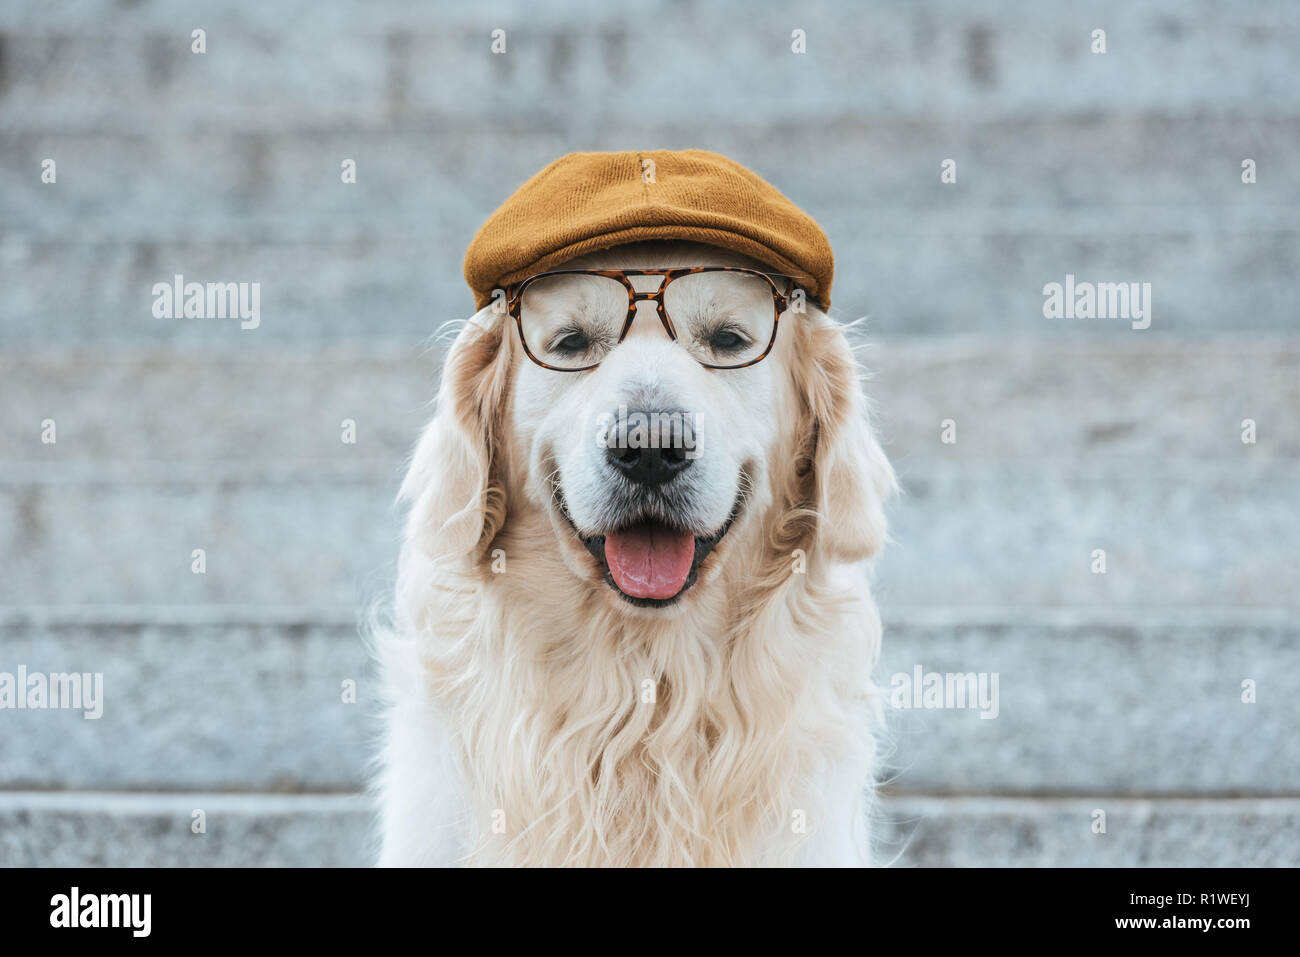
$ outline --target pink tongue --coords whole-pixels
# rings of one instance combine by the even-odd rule
[[[689,575],[694,558],[695,538],[688,532],[676,532],[659,525],[640,525],[623,531],[607,534],[604,548],[605,560],[617,586],[627,595],[638,598],[669,599],[682,590]]]

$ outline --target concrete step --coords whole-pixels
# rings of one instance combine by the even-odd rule
[[[577,138],[563,126],[532,127],[471,120],[412,127],[234,133],[205,130],[180,137],[165,129],[140,134],[110,129],[86,133],[11,131],[0,136],[0,203],[6,208],[5,233],[32,241],[140,243],[353,240],[427,242],[432,233],[468,238],[514,187],[556,157],[573,149],[683,148],[705,144],[754,168],[826,225],[838,250],[864,229],[916,235],[924,229],[965,234],[1036,232],[1113,238],[1124,234],[1294,232],[1300,185],[1300,123],[1262,124],[1250,114],[1177,116],[1098,113],[1084,117],[1064,116],[844,119],[833,124],[795,117],[775,139],[766,128],[703,122],[685,115],[652,125],[627,119],[602,126],[594,138]],[[49,156],[58,162],[58,183],[41,183],[40,162]],[[947,157],[957,161],[957,184],[940,183],[940,163]],[[1247,155],[1257,162],[1258,182],[1242,184],[1240,163]],[[357,183],[344,185],[338,168],[345,157],[357,162]],[[816,163],[807,162],[808,141],[817,141]]]
[[[92,720],[75,710],[5,710],[6,733],[0,737],[0,787],[214,790],[316,791],[360,787],[380,728],[370,658],[354,624],[340,616],[328,625],[313,623],[309,617],[268,608],[245,614],[223,610],[156,611],[146,616],[107,608],[78,613],[9,612],[0,632],[0,670],[13,674],[24,664],[29,674],[74,671],[102,675],[102,715]],[[346,688],[358,688],[349,704]]]
[[[0,482],[87,479],[164,466],[179,475],[257,479],[293,469],[387,477],[398,468],[431,412],[442,360],[442,342],[430,349],[392,340],[303,348],[192,350],[69,347],[0,355]],[[858,356],[871,373],[864,387],[874,402],[878,428],[894,463],[1024,460],[1130,466],[1139,459],[1195,468],[1210,460],[1230,465],[1300,459],[1300,339],[1227,336],[1200,341],[1137,335],[1109,340],[880,337],[862,326],[850,331],[865,342]],[[48,417],[57,421],[57,444],[42,444],[40,422]],[[357,444],[342,443],[340,424],[345,417],[357,422]],[[1257,422],[1257,443],[1241,446],[1241,420]],[[950,417],[956,424],[955,443],[941,442],[942,422]]]
[[[905,798],[883,802],[878,859],[900,866],[991,867],[1231,867],[1296,866],[1300,861],[1300,799],[1221,801],[1167,799],[1151,800],[1102,797],[1083,799],[961,797],[957,798]],[[1093,833],[1098,811],[1105,811],[1106,833]]]
[[[876,863],[895,866],[1212,866],[1296,866],[1300,861],[1300,799],[1227,801],[1096,798],[1086,799],[911,798],[882,800],[878,813]],[[0,865],[19,866],[366,866],[374,861],[370,819],[359,795],[307,796],[0,792]],[[204,812],[206,833],[192,833],[196,809]],[[1097,809],[1105,812],[1105,834],[1092,831]]]
[[[895,794],[1295,796],[1300,788],[1300,631],[1293,611],[1157,610],[916,609],[884,603],[885,649],[876,679],[886,690],[903,686],[899,675],[997,673],[996,718],[981,718],[993,708],[908,708],[910,695],[891,701],[883,773]],[[102,672],[102,715],[91,721],[75,710],[6,710],[6,734],[0,737],[0,788],[337,792],[362,786],[380,727],[373,670],[353,617],[281,608],[98,609],[9,609],[0,620],[0,672]],[[1254,680],[1257,703],[1242,703],[1242,682]],[[346,681],[356,682],[355,704],[343,701]]]
[[[880,597],[898,604],[995,607],[1008,605],[1296,607],[1295,570],[1300,547],[1294,463],[1250,463],[1249,452],[1229,452],[1225,463],[1201,463],[1191,468],[1028,461],[908,464],[900,470],[906,494],[890,507],[892,544],[878,565]],[[0,604],[77,605],[89,603],[299,605],[328,609],[353,608],[380,592],[397,554],[400,522],[392,501],[397,484],[396,463],[383,463],[366,474],[286,473],[258,480],[205,474],[202,467],[64,481],[14,480],[0,486]],[[191,572],[193,550],[206,551],[206,573]],[[1092,570],[1097,549],[1106,551],[1104,574]]]
[[[0,792],[0,867],[163,867],[202,866],[330,867],[369,866],[376,859],[369,846],[370,819],[365,799],[359,795],[175,794],[133,794],[90,792]],[[207,831],[194,833],[199,821]]]
[[[0,474],[13,478],[112,476],[114,469],[158,467],[218,481],[239,471],[251,480],[291,469],[340,473],[352,470],[376,479],[395,472],[431,414],[446,343],[427,350],[418,343],[389,341],[304,348],[280,344],[278,348],[209,350],[52,348],[26,354],[0,353],[0,430]],[[57,443],[41,444],[39,422],[52,417],[57,424]],[[356,444],[343,443],[341,422],[348,417],[357,423]]]
[[[1300,795],[1300,769],[1300,752],[1292,730],[1300,724],[1299,630],[1295,610],[1246,614],[1190,606],[1179,610],[1051,610],[895,609],[884,603],[885,642],[876,680],[891,693],[890,727],[895,791],[942,794],[1291,795]],[[987,675],[986,689],[997,674],[996,707],[930,709],[912,692],[918,668],[922,675]],[[1256,703],[1243,703],[1245,681],[1251,681]]]
[[[880,561],[878,578],[882,600],[924,605],[1192,606],[1296,606],[1295,571],[1300,549],[1300,526],[1295,521],[1296,492],[1294,463],[1274,468],[1208,462],[1189,472],[1154,465],[1130,467],[1123,475],[1093,464],[1043,466],[1031,460],[989,466],[953,465],[901,469],[904,497],[892,513],[891,546]],[[1097,550],[1105,550],[1106,572],[1095,573],[1091,564]]]
[[[1105,341],[1003,341],[989,338],[875,339],[869,326],[860,358],[872,372],[864,387],[877,410],[878,426],[892,461],[903,471],[936,458],[948,463],[1016,460],[1111,467],[1139,475],[1149,463],[1190,468],[1216,463],[1228,468],[1253,463],[1300,460],[1300,422],[1292,411],[1300,404],[1300,341],[1280,338],[1221,337],[1183,342],[1166,336]],[[1256,443],[1242,445],[1242,420],[1249,418],[1256,423]],[[944,444],[941,422],[953,419],[956,441]]]
[[[1300,37],[1295,7],[1279,0],[1236,7],[1164,0],[1139,7],[1112,0],[1075,11],[1018,0],[982,6],[978,13],[953,0],[933,0],[907,8],[855,8],[849,16],[839,4],[752,4],[737,18],[734,5],[717,0],[684,5],[652,0],[635,17],[588,0],[555,10],[516,0],[486,11],[442,5],[380,4],[382,11],[319,13],[313,5],[291,4],[258,15],[236,7],[196,13],[179,3],[154,4],[128,15],[103,2],[51,17],[40,3],[28,0],[3,14],[8,77],[4,125],[64,130],[101,128],[315,128],[384,118],[392,122],[473,115],[504,123],[580,117],[592,131],[615,117],[655,122],[687,114],[731,123],[745,110],[768,118],[801,115],[1012,115],[1096,111],[1253,112],[1296,113],[1300,95],[1289,79]],[[209,33],[207,54],[190,53],[190,32],[202,20]],[[507,29],[508,53],[492,56],[490,33],[498,27]],[[1108,31],[1108,53],[1090,53],[1091,31],[1100,26]],[[796,27],[807,33],[807,54],[791,53],[791,33]]]
[[[1033,213],[1021,227],[1006,217],[992,226],[978,227],[962,210],[877,216],[847,206],[822,217],[838,258],[834,314],[844,320],[867,316],[876,335],[985,334],[1118,340],[1137,335],[1128,319],[1045,319],[1043,287],[1073,274],[1079,282],[1150,283],[1150,327],[1142,335],[1285,334],[1295,331],[1295,275],[1300,272],[1300,230],[1262,227],[1249,216],[1211,226],[1189,225],[1181,212],[1169,226],[1140,210],[1123,217],[1102,209],[1089,214]],[[431,225],[419,238],[363,238],[291,242],[187,240],[153,243],[34,240],[12,235],[0,239],[0,269],[25,281],[7,284],[0,312],[0,338],[9,348],[36,349],[54,344],[169,343],[193,347],[260,347],[263,343],[360,341],[389,336],[418,342],[449,321],[464,319],[472,313],[472,300],[460,274],[464,250],[480,221],[477,215],[449,229]],[[190,281],[259,283],[259,326],[241,330],[238,320],[158,319],[152,313],[154,284],[171,282],[178,273]]]
[[[878,568],[881,595],[899,604],[1294,606],[1297,541],[1294,482],[1300,427],[1291,412],[1300,398],[1300,355],[1293,340],[1179,342],[1152,337],[1112,348],[1089,344],[883,341],[865,359],[882,372],[869,386],[881,410],[881,429],[907,493],[891,507],[894,542]],[[353,609],[378,593],[396,554],[399,517],[392,503],[403,463],[435,392],[436,358],[396,348],[197,354],[162,352],[49,351],[0,359],[5,438],[0,466],[0,603],[23,605],[223,603]],[[1241,420],[1256,419],[1259,443],[1241,444]],[[41,421],[57,422],[59,443],[41,444]],[[357,422],[357,445],[340,442],[340,423]],[[1107,574],[1091,573],[1093,550],[1107,550]],[[191,554],[206,549],[207,574],[191,574]],[[955,420],[957,443],[941,442],[941,422]]]

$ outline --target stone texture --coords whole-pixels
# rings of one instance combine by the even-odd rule
[[[958,798],[904,798],[882,802],[876,859],[899,866],[990,867],[1212,867],[1296,866],[1300,859],[1300,803],[1294,799],[1227,801],[1181,800],[1125,800],[1107,797],[1072,799],[962,797]],[[1105,834],[1092,833],[1096,810],[1105,811]]]
[[[334,790],[362,785],[379,729],[370,657],[355,627],[311,625],[263,611],[243,622],[175,615],[142,622],[101,612],[84,621],[12,620],[0,629],[0,670],[13,674],[21,664],[31,673],[102,673],[103,716],[91,720],[72,710],[6,710],[0,713],[0,788],[77,788],[113,790],[188,789],[275,791]]]
[[[1082,117],[1039,113],[993,120],[976,114],[962,117],[837,118],[833,125],[804,115],[792,118],[775,140],[765,126],[723,126],[684,114],[655,125],[655,142],[668,149],[701,145],[737,158],[767,177],[826,225],[841,261],[853,266],[837,282],[874,267],[857,256],[872,233],[920,235],[941,231],[1002,235],[1030,232],[1078,236],[1194,232],[1216,243],[1239,231],[1294,233],[1292,210],[1300,197],[1300,126],[1279,123],[1263,141],[1252,114],[1171,116],[1098,113]],[[134,132],[113,128],[90,132],[0,131],[0,167],[11,173],[0,184],[9,227],[34,240],[152,243],[203,240],[228,243],[387,239],[423,242],[431,236],[468,237],[513,187],[576,144],[563,123],[461,124],[450,138],[442,124],[370,125],[302,131],[280,128],[238,133],[201,129],[180,137],[161,130]],[[644,125],[622,117],[577,141],[582,148],[617,150],[647,138]],[[1247,186],[1239,180],[1243,150],[1262,164],[1259,182]],[[54,188],[32,173],[46,156],[57,159],[60,175]],[[940,183],[939,163],[950,156],[957,162],[957,184]],[[345,157],[357,161],[357,183],[342,184],[339,165]],[[1080,163],[1080,154],[1101,151],[1101,163]],[[809,139],[817,141],[817,163],[806,162]]]
[[[370,864],[368,811],[362,798],[350,795],[300,795],[289,797],[260,794],[120,794],[97,792],[54,793],[0,791],[0,866],[45,867],[113,867],[360,866]],[[193,833],[200,819],[207,832]]]
[[[0,354],[0,480],[144,476],[160,462],[179,475],[270,477],[293,470],[382,477],[396,472],[431,413],[447,332],[429,347],[399,342],[219,349],[196,352],[160,348],[46,348],[34,353]],[[850,333],[864,344],[858,355],[871,374],[864,387],[874,403],[877,427],[890,457],[905,473],[917,464],[998,462],[1106,464],[1125,471],[1147,461],[1196,469],[1213,462],[1242,465],[1300,459],[1300,341],[1293,337],[1224,336],[1206,340],[1134,335],[1121,341],[882,337],[857,327]],[[53,446],[40,443],[40,421],[55,418],[60,442]],[[357,444],[340,442],[340,422],[347,417],[357,422]],[[1241,445],[1241,420],[1257,421],[1257,444]],[[956,444],[941,443],[941,422],[950,417],[957,423]]]
[[[1071,217],[1072,222],[1096,221],[1095,230],[1044,232],[1044,224],[997,224],[982,232],[973,219],[956,210],[945,214],[819,215],[835,246],[838,265],[832,314],[847,322],[865,318],[873,336],[980,333],[1054,338],[1067,336],[1118,344],[1139,335],[1283,334],[1294,330],[1293,278],[1300,269],[1300,233],[1259,227],[1248,219],[1229,228],[1185,226],[1115,229],[1108,214]],[[370,236],[296,241],[208,240],[195,236],[162,242],[32,240],[17,235],[0,237],[0,269],[26,278],[8,290],[0,321],[0,337],[22,351],[81,342],[166,344],[181,348],[254,348],[291,343],[366,341],[388,336],[418,346],[446,323],[467,319],[474,309],[460,270],[466,245],[481,221],[478,216],[455,229],[432,228],[416,239]],[[1133,331],[1127,319],[1044,319],[1044,284],[1064,282],[1068,273],[1085,282],[1151,282],[1152,330]],[[259,328],[243,330],[236,319],[155,319],[151,289],[180,273],[189,281],[260,283]]]
[[[996,718],[982,719],[979,708],[890,708],[889,717],[893,790],[936,794],[1293,795],[1300,792],[1300,748],[1292,731],[1300,723],[1300,649],[1294,611],[1230,618],[1200,609],[1161,614],[1150,611],[999,613],[895,611],[884,605],[885,644],[877,681],[896,695],[893,704],[912,705],[916,699],[909,694],[918,664],[924,674],[998,674]],[[1243,681],[1254,681],[1255,703],[1243,703]]]
[[[774,181],[824,223],[838,256],[837,308],[885,333],[1059,335],[1041,316],[1041,287],[1066,275],[1153,283],[1156,328],[1178,333],[1292,330],[1300,238],[1295,228],[1298,99],[1291,75],[1300,22],[1284,0],[1237,7],[1166,0],[1140,7],[1111,0],[1074,14],[1020,0],[969,8],[953,0],[926,0],[904,9],[752,3],[742,19],[722,0],[651,0],[634,20],[591,0],[549,6],[514,0],[482,9],[395,1],[327,12],[296,1],[262,9],[226,2],[195,11],[178,2],[50,4],[23,0],[0,10],[0,205],[6,210],[0,269],[22,277],[0,302],[0,338],[30,349],[61,341],[166,342],[192,348],[258,340],[418,339],[469,308],[458,270],[467,239],[509,190],[558,154],[575,149],[707,147],[734,155]],[[149,287],[177,272],[202,280],[264,283],[265,325],[246,337],[207,323],[152,320]],[[672,49],[672,70],[636,62],[635,49]],[[200,19],[211,36],[207,54],[189,53],[189,33]],[[1090,33],[1100,23],[1108,30],[1109,52],[1090,54]],[[1075,323],[1072,335],[1112,337],[1115,327]],[[358,160],[358,183],[340,184],[341,158]],[[43,158],[59,161],[57,185],[38,181]],[[939,163],[957,160],[958,184],[939,183]],[[508,54],[490,53],[490,32],[508,32]],[[1258,183],[1240,183],[1243,158],[1258,162]],[[808,53],[790,53],[792,30],[807,31]]]
[[[1300,554],[1294,464],[1202,465],[1185,468],[1139,464],[1109,468],[1059,463],[904,463],[899,465],[905,494],[890,506],[892,544],[879,561],[877,594],[887,603],[915,605],[1295,607],[1295,556]],[[398,481],[398,462],[364,471],[336,474],[283,471],[271,479],[203,473],[202,468],[62,482],[18,481],[0,485],[0,603],[13,605],[156,604],[309,605],[325,609],[352,609],[383,593],[397,553],[400,522],[393,501]],[[194,549],[206,550],[206,574],[191,573]],[[1106,575],[1090,571],[1096,549],[1106,551]]]
[[[922,0],[905,8],[775,3],[649,0],[633,19],[600,0],[502,0],[487,8],[396,0],[343,4],[80,0],[11,0],[0,8],[0,666],[104,671],[107,712],[97,723],[68,712],[0,713],[0,864],[344,865],[369,862],[365,803],[349,793],[364,781],[375,693],[354,620],[388,590],[399,532],[391,497],[436,385],[440,328],[469,311],[459,265],[471,232],[518,182],[569,149],[708,147],[734,156],[770,179],[822,221],[837,251],[836,314],[861,324],[881,432],[905,486],[876,584],[888,628],[881,678],[912,669],[1000,672],[999,719],[948,711],[894,712],[893,795],[881,801],[881,856],[904,865],[1292,865],[1300,864],[1296,688],[1300,359],[1295,338],[1300,136],[1294,66],[1300,23],[1294,4],[1105,0],[1082,13],[1021,0]],[[1153,328],[1138,334],[1121,321],[1044,320],[1041,288],[1069,272],[1081,280],[1152,282]],[[192,280],[261,282],[262,326],[151,317],[151,285],[180,272]],[[673,50],[672,69],[637,61],[635,49]],[[508,55],[488,53],[493,28],[508,30]],[[339,183],[341,158],[358,160],[357,185]],[[45,417],[58,421],[59,445],[38,443]],[[1090,574],[1091,549],[1107,549],[1108,575]],[[1107,55],[1088,53],[1091,30],[1107,29]],[[1257,705],[1239,703],[1244,677],[1259,680]],[[58,159],[58,184],[39,183],[43,158]],[[208,54],[188,52],[193,28],[208,30]],[[339,442],[341,419],[357,420],[358,445]],[[1240,444],[1241,419],[1258,421],[1258,444]],[[957,160],[958,184],[939,183],[939,162]],[[207,548],[208,574],[190,574],[194,547]],[[1258,161],[1258,184],[1240,183],[1242,158]],[[208,834],[190,834],[193,808],[208,811]],[[359,680],[358,704],[341,703],[341,681]],[[944,418],[957,421],[957,445],[938,442]],[[807,31],[808,54],[789,53],[794,28]],[[1092,809],[1107,810],[1108,833],[1091,834]]]
[[[925,673],[998,673],[997,718],[981,719],[976,709],[890,709],[881,776],[895,794],[1293,795],[1300,791],[1300,744],[1291,731],[1300,724],[1300,638],[1293,613],[1030,612],[925,611],[884,605],[885,648],[877,679],[885,689],[920,665]],[[125,610],[87,608],[79,612],[11,613],[0,626],[0,671],[103,672],[104,712],[96,721],[70,711],[0,711],[0,788],[163,790],[339,791],[363,785],[380,729],[371,663],[357,625],[349,614],[326,619],[300,609],[158,609],[148,617]],[[1256,681],[1256,704],[1241,702],[1245,679]],[[356,704],[343,703],[343,681],[356,681]]]
[[[973,10],[954,0],[929,0],[900,11],[890,7],[846,9],[832,2],[805,3],[796,12],[771,0],[750,5],[743,18],[726,2],[648,2],[634,19],[594,1],[543,7],[518,0],[484,9],[388,2],[365,14],[323,13],[302,1],[255,13],[245,4],[218,5],[200,16],[179,2],[146,4],[126,16],[107,4],[79,4],[61,16],[47,17],[39,0],[26,0],[0,22],[12,41],[10,95],[16,102],[5,122],[83,128],[101,125],[260,128],[279,122],[301,129],[365,118],[490,117],[505,124],[523,118],[583,120],[592,128],[629,112],[649,122],[686,114],[732,122],[738,109],[758,107],[771,116],[866,114],[1013,115],[1034,112],[1088,112],[1102,102],[1115,111],[1224,112],[1257,108],[1262,100],[1295,109],[1297,93],[1288,78],[1300,23],[1284,0],[1235,7],[1164,0],[1139,7],[1111,0],[1075,14],[1021,0],[1006,0]],[[673,50],[673,69],[639,61],[631,53],[639,47]],[[190,30],[202,19],[209,34],[206,55],[190,54]],[[1109,34],[1105,56],[1089,53],[1091,31],[1103,23]],[[507,29],[508,54],[490,54],[491,30]],[[807,54],[791,54],[791,32],[798,27],[807,33]]]
[[[882,800],[876,814],[877,864],[895,866],[1295,866],[1300,860],[1300,802],[1294,799],[1235,801],[898,798]],[[198,794],[138,794],[12,792],[0,795],[0,866],[367,866],[374,860],[371,820],[362,799],[355,795],[290,796]],[[205,811],[207,834],[191,833],[195,810]],[[1106,834],[1093,834],[1094,810],[1106,811]]]

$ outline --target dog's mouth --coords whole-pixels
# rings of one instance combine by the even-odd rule
[[[605,582],[631,604],[646,607],[659,607],[673,604],[696,583],[702,565],[726,535],[739,513],[742,502],[739,496],[728,520],[715,532],[704,537],[657,520],[645,519],[597,535],[584,535],[574,524],[561,495],[558,495],[559,510],[583,546],[600,564]]]
[[[633,604],[654,607],[673,603],[696,582],[701,565],[726,534],[733,522],[729,519],[717,532],[705,538],[655,521],[645,521],[598,536],[578,536],[584,546],[601,563],[607,583]]]

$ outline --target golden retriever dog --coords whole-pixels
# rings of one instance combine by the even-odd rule
[[[617,247],[565,264],[570,273],[543,277],[517,298],[523,314],[494,302],[462,325],[447,355],[434,417],[419,441],[400,494],[409,507],[392,620],[375,638],[388,703],[378,791],[383,865],[698,866],[867,864],[870,798],[883,698],[872,680],[882,634],[864,564],[886,540],[884,504],[895,478],[871,428],[854,355],[843,331],[788,280],[739,255],[700,244],[657,242]]]

